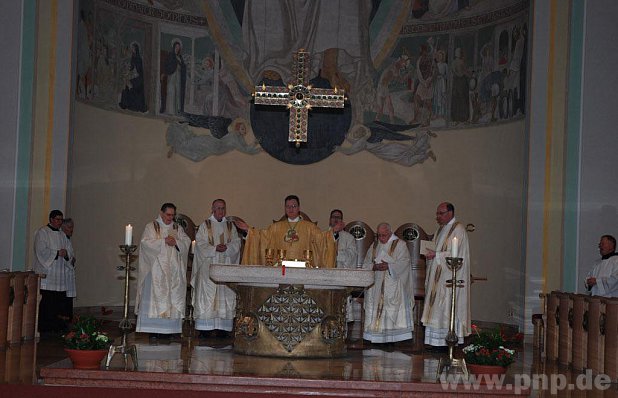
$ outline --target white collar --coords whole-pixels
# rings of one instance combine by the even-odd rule
[[[288,222],[297,222],[301,220],[301,217],[299,216],[294,219],[292,219],[288,218]]]
[[[173,226],[174,222],[173,221],[168,225],[164,223],[160,215],[159,215],[156,220],[160,225],[162,228],[167,229]]]
[[[453,217],[448,223],[443,226],[443,229],[446,229],[447,226],[449,226],[453,225],[456,221],[455,217]]]
[[[226,222],[227,220],[225,216],[223,217],[221,221],[219,221],[215,218],[213,214],[210,214],[212,215],[208,218],[212,221],[215,222]]]

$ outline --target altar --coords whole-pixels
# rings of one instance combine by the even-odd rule
[[[224,283],[236,292],[237,297],[234,351],[241,354],[252,355],[297,358],[329,358],[345,355],[346,319],[345,312],[347,298],[352,291],[361,290],[373,284],[374,280],[374,272],[369,270],[313,268],[299,268],[260,266],[238,266],[212,264],[210,268],[210,278],[217,283]]]

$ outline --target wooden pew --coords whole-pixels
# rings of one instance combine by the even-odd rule
[[[0,274],[0,350],[4,350],[7,345],[8,321],[9,308],[10,304],[10,288],[12,276],[12,273],[2,271]]]
[[[558,333],[559,337],[558,350],[558,361],[561,366],[570,366],[572,359],[572,317],[573,313],[572,306],[573,302],[569,293],[560,292],[558,295],[559,299],[559,318]]]
[[[582,371],[586,368],[587,354],[587,349],[588,333],[584,326],[584,319],[588,309],[586,299],[587,295],[575,294],[571,294],[573,312],[572,333],[572,368],[575,370]]]
[[[592,373],[596,375],[604,373],[604,354],[605,344],[604,327],[605,319],[604,310],[605,304],[601,302],[601,297],[593,296],[586,298],[588,305],[588,320],[587,325],[588,333],[587,356],[587,368],[592,370]]]
[[[561,292],[554,291],[549,294],[547,301],[547,321],[545,345],[546,355],[547,360],[552,361],[556,361],[558,358],[558,325],[560,321],[559,304],[559,298],[558,294]]]
[[[11,281],[12,299],[10,300],[8,321],[7,340],[9,345],[17,345],[21,343],[24,306],[24,294],[25,292],[24,285],[27,274],[26,272],[14,272]]]
[[[38,305],[40,301],[39,276],[32,271],[26,273],[24,288],[24,304],[22,330],[22,340],[27,341],[34,340],[37,330]]]
[[[614,382],[618,381],[618,299],[614,298],[604,298],[602,300],[605,306],[605,311],[606,315],[605,320],[605,341],[604,364],[604,371],[611,379]]]

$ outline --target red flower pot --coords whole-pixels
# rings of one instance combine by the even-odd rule
[[[496,365],[488,365],[470,364],[466,364],[467,368],[471,373],[479,375],[480,374],[490,374],[488,375],[497,374],[506,374],[507,368],[502,366]]]
[[[504,375],[507,371],[507,367],[504,367],[496,365],[488,365],[470,364],[466,364],[468,371],[472,374],[474,374],[477,380],[480,380],[480,384],[492,384],[499,381],[499,375]]]
[[[75,369],[91,369],[96,370],[100,369],[100,365],[102,360],[106,355],[108,351],[106,350],[78,350],[65,348],[65,350],[68,354],[72,362]]]

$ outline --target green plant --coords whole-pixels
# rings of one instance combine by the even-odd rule
[[[466,362],[470,364],[487,365],[499,366],[506,367],[515,361],[515,351],[505,347],[506,341],[505,337],[499,329],[488,331],[481,331],[476,325],[472,325],[472,329],[474,334],[474,340],[471,344],[463,348],[464,357]]]
[[[91,316],[82,316],[80,317],[76,317],[68,333],[63,336],[64,344],[65,348],[80,350],[101,350],[106,349],[112,344],[109,338],[105,333],[101,331],[102,322]]]

